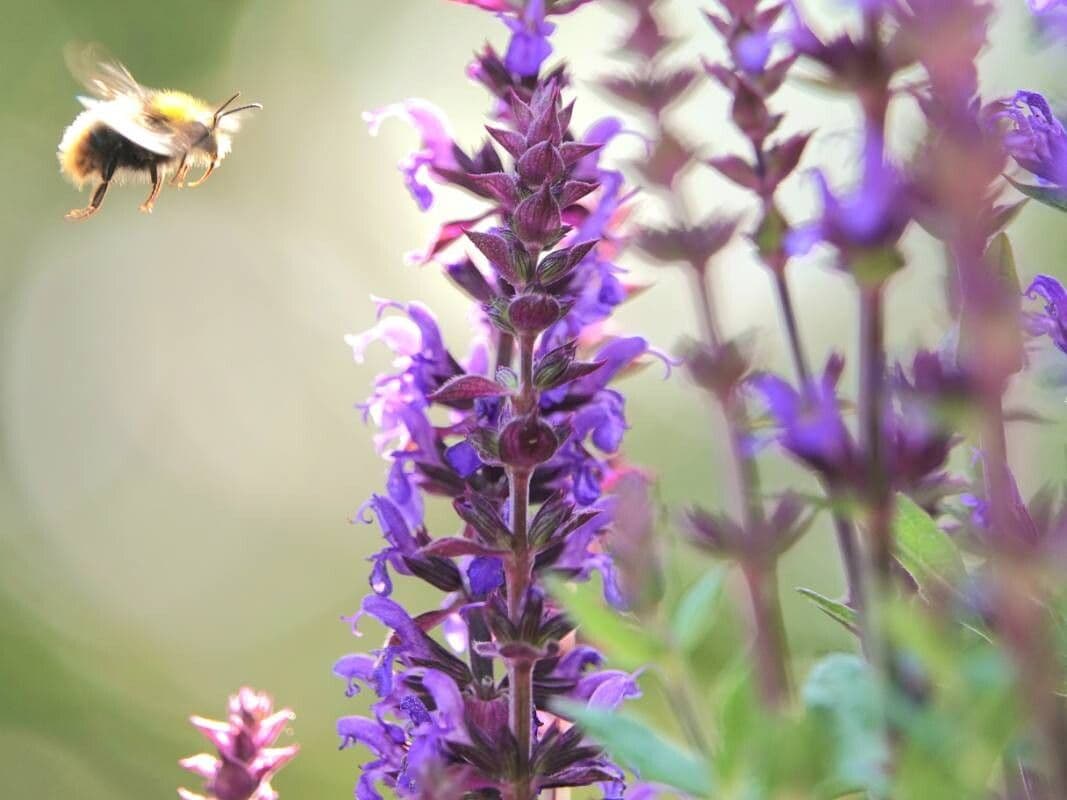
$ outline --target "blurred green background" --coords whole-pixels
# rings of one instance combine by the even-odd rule
[[[349,524],[356,509],[381,484],[384,468],[354,407],[387,357],[355,366],[341,336],[372,325],[371,295],[426,301],[437,311],[459,354],[468,330],[467,309],[434,268],[404,265],[401,254],[424,245],[439,220],[472,206],[469,199],[444,196],[429,215],[420,215],[401,185],[394,164],[416,141],[394,122],[376,140],[368,137],[359,113],[407,96],[420,95],[448,110],[460,142],[475,143],[487,101],[462,70],[485,37],[501,45],[503,28],[488,15],[441,0],[186,0],[180,4],[122,0],[0,0],[0,381],[0,758],[5,798],[29,800],[169,797],[186,778],[175,761],[201,747],[187,714],[220,715],[227,693],[244,683],[268,690],[299,714],[292,728],[305,753],[275,782],[285,798],[348,797],[362,752],[337,753],[332,720],[363,706],[345,698],[329,667],[339,654],[376,644],[375,634],[355,642],[338,618],[354,610],[366,588],[366,554],[377,548],[377,529]],[[142,187],[114,188],[99,215],[83,225],[64,222],[63,213],[86,202],[57,173],[54,145],[79,108],[61,50],[71,40],[104,42],[148,86],[174,86],[216,101],[239,89],[266,109],[248,117],[232,154],[212,181],[197,190],[165,190],[152,217],[138,213]],[[686,381],[649,371],[629,380],[630,458],[657,474],[664,503],[725,502],[718,424]],[[982,68],[989,96],[1027,86],[1066,101],[1062,56],[1033,45],[1022,0],[1006,0],[992,32],[996,43]],[[729,250],[717,272],[724,324],[731,332],[753,331],[761,363],[785,368],[769,283],[742,242]],[[894,284],[891,343],[898,353],[936,342],[946,327],[938,252],[918,233],[908,241],[916,261]],[[556,45],[574,64],[580,127],[609,110],[592,79],[608,71],[621,20],[612,4],[597,3],[562,21]],[[817,358],[851,341],[854,317],[848,284],[818,257],[793,269],[806,341]],[[627,258],[636,278],[656,284],[623,312],[617,325],[669,348],[694,327],[682,278]],[[790,129],[821,128],[805,162],[848,174],[853,146],[850,109],[831,98],[790,89],[784,96]],[[1063,469],[1063,390],[1029,381],[1018,398],[1057,421],[1054,427],[1019,432],[1013,453],[1028,487]],[[1034,206],[1013,229],[1021,272],[1063,271],[1063,218]],[[833,595],[839,587],[831,537],[819,529],[787,559],[783,588],[804,584]],[[726,152],[738,141],[725,122],[723,94],[709,86],[694,94],[679,120],[712,153]],[[786,591],[792,644],[802,660],[846,643],[818,613],[792,600]],[[694,205],[706,209],[742,206],[746,198],[699,169],[686,185]],[[678,56],[719,52],[693,1],[672,4],[673,26],[696,37]],[[799,217],[811,212],[810,183],[797,181],[792,208]],[[806,3],[830,25],[845,17],[838,2]],[[902,149],[914,142],[905,108],[895,121]],[[777,463],[769,469],[779,485],[796,474]],[[449,531],[448,516],[434,508],[437,531]]]

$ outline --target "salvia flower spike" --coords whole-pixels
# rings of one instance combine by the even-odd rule
[[[602,164],[603,147],[623,127],[615,120],[600,121],[583,134],[575,131],[565,69],[542,69],[551,52],[549,15],[574,10],[581,2],[469,3],[501,14],[512,38],[503,58],[487,46],[469,72],[493,93],[494,115],[485,143],[471,151],[453,141],[443,115],[421,101],[407,101],[368,118],[374,127],[386,112],[404,116],[422,131],[423,145],[401,169],[421,209],[430,208],[427,178],[481,197],[485,210],[475,217],[445,223],[422,259],[439,262],[473,304],[475,332],[464,356],[451,349],[433,314],[421,304],[378,301],[379,320],[368,332],[347,337],[357,361],[377,342],[394,352],[393,372],[378,377],[363,409],[388,466],[385,491],[370,498],[355,521],[378,523],[385,542],[371,560],[369,590],[351,624],[370,616],[390,631],[376,652],[343,656],[333,667],[351,696],[367,685],[377,694],[372,717],[344,716],[336,725],[342,748],[361,744],[372,753],[355,786],[358,800],[378,800],[383,797],[532,799],[549,789],[600,784],[606,798],[622,800],[623,772],[569,723],[549,712],[558,697],[609,708],[638,693],[633,675],[597,669],[601,659],[591,648],[573,645],[573,625],[548,596],[542,581],[548,573],[578,581],[600,573],[607,601],[619,607],[627,602],[604,544],[616,503],[607,490],[629,469],[619,455],[626,424],[624,398],[611,381],[651,350],[644,338],[608,336],[603,324],[630,293],[614,261],[625,241],[618,228],[627,194],[621,174]],[[412,614],[393,598],[396,577],[426,582],[443,594],[438,607]],[[449,531],[431,531],[423,510],[427,496],[450,498],[457,518]]]

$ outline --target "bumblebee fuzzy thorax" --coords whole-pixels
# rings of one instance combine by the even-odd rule
[[[233,135],[239,127],[239,121],[233,116],[223,116],[216,120],[216,108],[189,94],[173,90],[164,90],[153,93],[148,104],[148,113],[163,123],[185,132],[190,145],[190,159],[199,166],[210,160],[220,161],[231,152]]]
[[[182,187],[190,167],[203,167],[203,175],[187,186],[199,186],[231,151],[232,137],[238,127],[237,112],[261,108],[258,104],[230,107],[240,94],[236,93],[220,105],[214,106],[182,91],[149,89],[138,84],[119,62],[96,59],[85,63],[72,63],[72,69],[94,96],[78,98],[85,109],[66,130],[58,148],[61,171],[79,186],[93,179],[98,181],[88,207],[70,212],[67,218],[84,219],[97,211],[109,186],[113,181],[146,180],[152,184],[151,194],[141,207],[141,211],[150,212],[168,176],[172,185]]]

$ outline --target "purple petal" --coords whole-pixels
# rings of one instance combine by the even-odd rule
[[[445,452],[445,459],[461,477],[467,478],[474,474],[483,464],[475,449],[468,441],[464,440],[448,448]]]
[[[483,598],[496,588],[503,586],[505,578],[502,561],[498,558],[492,557],[474,557],[467,568],[467,574],[472,596],[477,599]]]

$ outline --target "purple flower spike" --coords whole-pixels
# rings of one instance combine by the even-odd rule
[[[440,114],[414,102],[388,108],[372,120],[403,114],[423,132],[423,147],[403,165],[408,184],[424,209],[430,202],[423,175],[481,198],[484,207],[474,216],[445,223],[420,262],[436,261],[447,247],[466,247],[464,257],[445,270],[473,304],[474,343],[465,362],[453,357],[432,314],[420,304],[378,301],[378,321],[369,331],[346,338],[358,363],[376,341],[395,355],[390,372],[377,377],[363,416],[378,427],[377,448],[389,462],[385,492],[374,495],[365,507],[376,515],[386,545],[371,557],[370,589],[352,623],[369,614],[391,631],[373,654],[344,656],[333,667],[351,697],[361,685],[372,686],[378,698],[369,717],[344,717],[337,724],[343,747],[361,744],[373,753],[356,784],[356,800],[536,797],[551,789],[606,784],[608,796],[622,798],[624,773],[584,739],[580,728],[548,720],[554,698],[562,696],[610,709],[638,693],[633,675],[595,671],[601,657],[581,645],[565,656],[573,625],[541,584],[547,572],[580,582],[600,572],[607,601],[618,608],[626,605],[609,546],[615,502],[603,492],[629,470],[620,451],[627,427],[624,395],[608,385],[645,354],[660,355],[641,337],[608,337],[604,321],[631,292],[614,261],[630,236],[619,230],[630,195],[621,172],[601,166],[603,147],[623,129],[616,119],[603,120],[578,137],[571,128],[573,105],[562,98],[569,84],[564,67],[538,77],[550,50],[548,14],[566,14],[585,0],[460,0],[501,15],[513,35],[503,60],[487,46],[471,75],[492,91],[495,107],[488,141],[470,156],[453,142]],[[411,613],[390,597],[397,577],[420,579],[444,594],[430,610]],[[446,531],[434,531],[422,512],[426,494],[447,498],[458,518]]]
[[[271,697],[243,686],[229,701],[229,718],[224,722],[193,716],[190,721],[217,749],[218,757],[205,753],[181,759],[181,766],[205,778],[205,794],[200,794],[181,788],[178,793],[182,800],[276,800],[277,796],[270,784],[270,778],[297,754],[299,746],[270,747],[295,716],[289,708],[274,712]]]
[[[1028,328],[1033,335],[1048,335],[1060,350],[1067,353],[1067,291],[1057,279],[1047,275],[1037,275],[1026,291],[1026,297],[1033,299],[1043,299],[1045,306],[1044,314],[1031,314],[1027,316]]]

